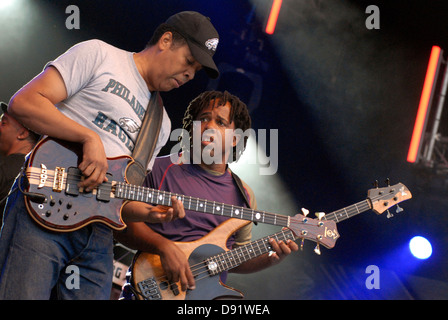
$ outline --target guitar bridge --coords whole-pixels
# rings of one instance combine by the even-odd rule
[[[53,184],[53,191],[56,192],[62,192],[64,183],[65,172],[65,168],[57,167],[56,167],[54,172],[55,174]]]

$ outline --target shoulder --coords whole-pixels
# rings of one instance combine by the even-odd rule
[[[80,42],[76,44],[69,49],[93,49],[112,50],[122,50],[109,44],[101,40],[97,39],[90,39],[92,40],[88,40]]]
[[[65,53],[58,57],[55,61],[57,63],[61,60],[77,60],[85,58],[89,59],[102,60],[108,57],[112,52],[121,53],[125,53],[126,51],[113,46],[101,40],[95,39],[91,39],[76,44],[69,48]]]

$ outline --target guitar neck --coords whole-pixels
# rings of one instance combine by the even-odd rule
[[[330,220],[338,222],[345,220],[366,211],[370,210],[372,207],[370,201],[367,199],[352,205],[333,212],[327,214],[321,219],[326,220]]]
[[[255,258],[272,250],[272,247],[269,242],[269,239],[273,238],[278,241],[296,240],[301,237],[296,237],[291,229],[285,229],[279,232],[234,249],[209,258],[205,261],[208,266],[214,265],[213,269],[209,268],[209,272],[213,275],[236,267],[248,260]],[[329,213],[323,219],[339,222],[371,209],[371,206],[369,200],[365,200],[348,207]]]
[[[269,252],[273,250],[269,242],[269,239],[273,238],[278,241],[296,240],[296,238],[291,230],[285,228],[284,230],[266,237],[259,239],[250,243],[211,257],[205,260],[205,262],[209,269],[209,274],[214,275],[232,269],[249,260]]]
[[[269,224],[278,226],[289,227],[291,217],[283,215],[254,210],[254,209],[206,200],[150,188],[131,185],[121,182],[117,182],[114,194],[116,198],[137,201],[159,205],[172,206],[171,197],[175,196],[177,199],[181,200],[186,210],[201,212],[222,216]]]

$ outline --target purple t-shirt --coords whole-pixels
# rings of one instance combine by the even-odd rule
[[[217,176],[204,170],[200,166],[192,164],[177,164],[172,162],[169,156],[156,158],[151,172],[147,177],[144,183],[144,186],[165,191],[176,193],[217,202],[247,207],[238,187],[229,171]],[[156,224],[148,224],[152,229],[170,240],[179,242],[194,241],[199,239],[206,235],[220,224],[230,218],[221,216],[193,211],[187,210],[185,218],[176,220],[168,223]],[[235,241],[233,234],[227,243],[227,247],[230,249]]]

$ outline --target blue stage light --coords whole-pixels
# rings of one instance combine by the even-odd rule
[[[432,254],[432,246],[430,242],[425,238],[421,236],[415,236],[410,240],[409,244],[409,248],[414,257],[415,257],[419,259],[425,259],[429,258]]]

